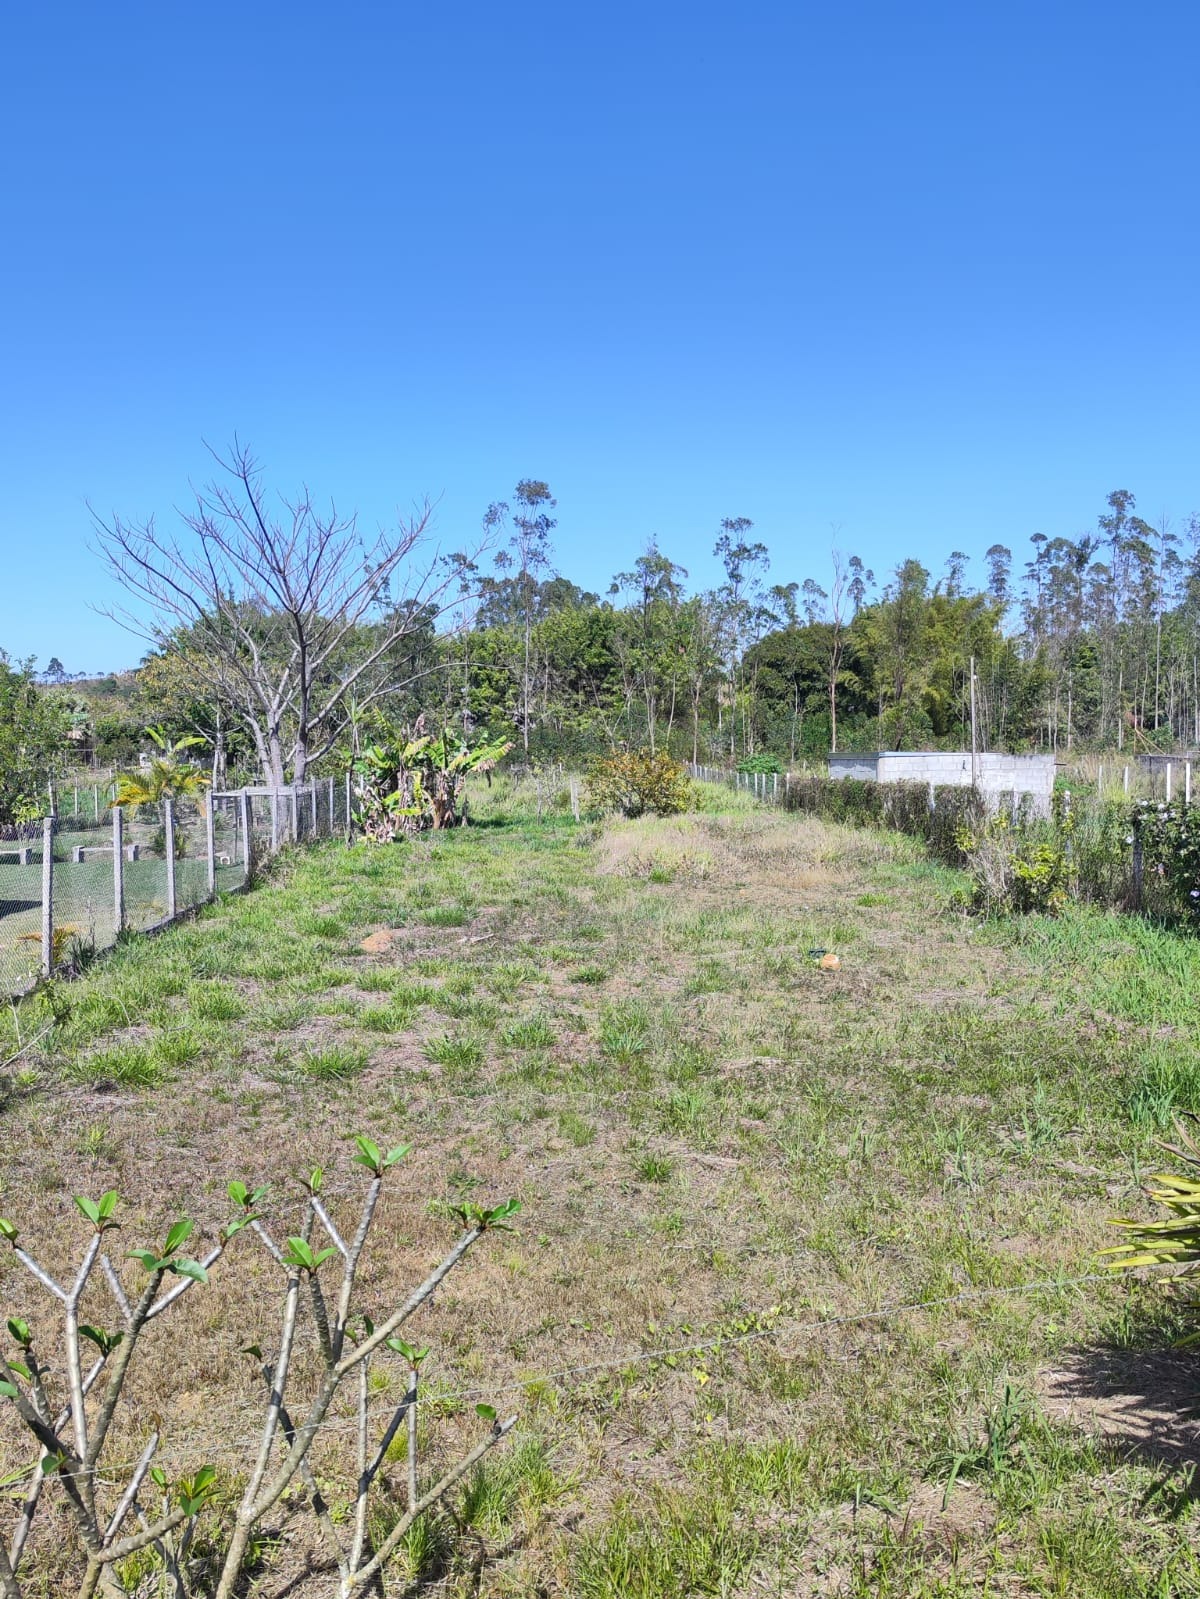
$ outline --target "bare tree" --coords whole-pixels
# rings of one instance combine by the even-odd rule
[[[255,745],[266,781],[274,787],[305,780],[309,767],[332,749],[352,718],[421,675],[411,645],[432,629],[442,594],[455,580],[467,557],[428,561],[417,571],[412,560],[428,538],[432,514],[428,501],[394,529],[367,540],[359,534],[355,517],[318,509],[307,489],[275,506],[264,489],[261,468],[249,451],[236,441],[227,457],[213,454],[223,475],[196,493],[194,509],[182,513],[182,535],[160,533],[152,519],[142,523],[93,516],[100,555],[135,602],[135,610],[108,613],[163,649],[177,648],[181,639],[210,663],[214,685],[233,703]]]

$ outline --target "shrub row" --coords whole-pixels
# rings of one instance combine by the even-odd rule
[[[985,815],[982,799],[973,788],[928,785],[910,782],[881,784],[870,780],[803,777],[790,780],[784,798],[786,809],[816,815],[825,820],[859,826],[888,828],[923,840],[933,857],[949,865],[966,865],[967,851],[963,838],[981,825]]]

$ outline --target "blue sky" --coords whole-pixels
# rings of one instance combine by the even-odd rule
[[[109,597],[89,545],[88,506],[166,520],[209,466],[202,441],[248,440],[284,491],[303,481],[374,527],[429,494],[447,548],[470,541],[485,507],[525,475],[548,479],[559,499],[559,566],[594,589],[631,562],[650,536],[706,585],[719,518],[745,514],[772,552],[772,580],[825,576],[833,536],[881,572],[909,553],[938,569],[948,553],[1092,527],[1111,488],[1132,488],[1148,518],[1198,511],[1197,151],[1194,106],[1200,13],[1191,3],[799,3],[414,6],[210,1],[203,6],[61,4],[6,9],[0,72],[3,245],[0,262],[0,646],[83,670],[134,663],[141,647],[91,609]]]

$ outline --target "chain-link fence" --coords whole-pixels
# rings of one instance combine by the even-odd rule
[[[111,947],[121,932],[146,932],[163,926],[218,894],[244,888],[258,866],[285,847],[322,838],[349,836],[352,814],[350,785],[328,778],[278,791],[254,787],[209,794],[201,801],[176,800],[131,809],[112,807],[110,797],[87,791],[58,796],[65,809],[21,830],[18,838],[0,840],[0,994],[20,994],[41,976],[77,961],[81,953]]]

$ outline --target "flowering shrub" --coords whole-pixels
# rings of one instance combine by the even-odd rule
[[[1200,924],[1200,807],[1143,801],[1134,806],[1129,842],[1141,844],[1144,870],[1156,873],[1162,880],[1178,907]]]

